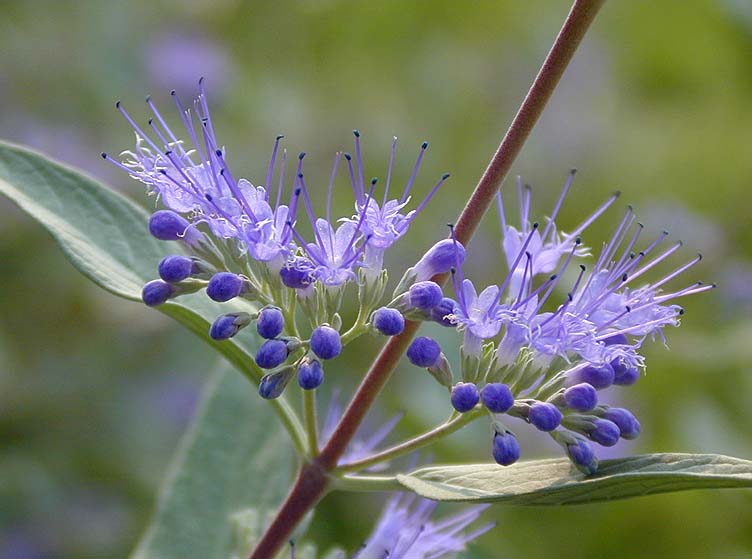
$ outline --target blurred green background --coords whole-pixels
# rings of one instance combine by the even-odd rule
[[[104,163],[98,153],[129,148],[134,137],[112,104],[118,98],[142,121],[145,93],[167,108],[171,87],[190,98],[201,75],[206,76],[216,128],[237,176],[261,176],[275,134],[284,133],[291,153],[306,149],[309,174],[324,182],[334,150],[350,148],[352,127],[363,131],[368,175],[384,175],[392,134],[401,138],[397,173],[404,181],[421,140],[431,140],[419,187],[424,192],[443,171],[452,171],[453,179],[388,258],[389,265],[401,269],[445,233],[497,145],[570,6],[564,1],[303,2],[179,1],[3,1],[0,6],[0,136],[35,147],[85,170],[148,205],[141,187]],[[692,278],[720,282],[721,289],[686,302],[684,327],[668,333],[670,352],[657,343],[648,348],[648,374],[631,390],[612,391],[609,401],[626,403],[642,420],[644,436],[633,444],[619,446],[610,455],[658,451],[704,451],[752,457],[752,289],[752,233],[749,196],[752,179],[752,3],[745,0],[608,1],[513,170],[534,185],[536,214],[548,212],[570,167],[581,170],[559,223],[565,231],[618,187],[650,228],[667,230],[707,256]],[[176,443],[193,412],[201,385],[215,360],[209,349],[155,311],[119,300],[88,283],[67,262],[48,235],[5,200],[0,204],[0,559],[123,558],[148,520],[155,492]],[[477,558],[587,557],[752,558],[752,491],[697,492],[572,508],[490,510],[484,515],[499,522],[474,548]],[[372,425],[398,410],[408,411],[395,439],[428,426],[446,414],[445,394],[413,368],[402,367],[390,383]],[[373,515],[354,516],[351,511],[380,507],[378,496],[328,497],[314,523],[318,541],[356,547],[367,535]],[[499,280],[498,225],[490,214],[474,242],[467,273],[482,283]],[[479,424],[431,450],[434,461],[489,459],[488,426]],[[349,395],[366,363],[359,351],[349,351],[326,385]],[[525,457],[557,455],[558,447],[520,428]],[[616,218],[616,210],[590,230],[585,241],[596,247]],[[336,200],[341,213],[351,211],[350,193]]]

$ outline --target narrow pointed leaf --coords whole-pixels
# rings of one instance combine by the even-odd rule
[[[621,459],[601,461],[597,475],[587,476],[574,469],[567,458],[520,462],[509,467],[501,467],[495,464],[484,464],[426,467],[405,475],[398,475],[397,480],[406,488],[424,497],[441,501],[494,502],[512,505],[547,505],[580,504],[696,489],[727,488],[752,488],[752,461],[715,454],[688,454],[669,453],[644,455]]]

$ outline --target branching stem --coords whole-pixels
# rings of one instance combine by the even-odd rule
[[[605,0],[575,0],[567,17],[551,49],[504,137],[455,224],[455,233],[458,240],[467,246],[484,214],[540,116],[581,41]],[[268,559],[275,556],[288,539],[295,527],[325,493],[329,480],[328,472],[333,471],[371,406],[385,384],[418,328],[418,323],[408,322],[403,333],[390,339],[378,355],[345,411],[338,425],[317,459],[302,467],[296,482],[275,518],[248,559]],[[448,278],[444,275],[433,279],[442,283]]]

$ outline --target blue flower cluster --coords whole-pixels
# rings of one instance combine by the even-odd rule
[[[682,310],[674,300],[713,288],[696,283],[675,291],[664,291],[666,285],[701,260],[699,255],[653,282],[637,283],[648,272],[667,261],[682,245],[667,242],[667,232],[643,244],[643,228],[628,207],[591,268],[574,262],[590,255],[580,236],[618,199],[615,193],[569,233],[561,232],[554,223],[575,178],[572,171],[550,215],[543,222],[531,222],[531,189],[518,181],[519,224],[511,224],[501,195],[497,196],[502,234],[501,244],[507,272],[500,282],[480,290],[462,273],[466,249],[452,236],[436,243],[401,278],[388,305],[382,304],[388,276],[383,267],[384,252],[399,240],[448,177],[444,174],[412,210],[410,196],[428,145],[422,144],[410,176],[399,194],[390,194],[396,148],[394,139],[382,194],[376,199],[377,178],[365,181],[360,132],[354,132],[354,155],[337,153],[328,183],[324,218],[316,215],[303,170],[305,154],[298,155],[292,186],[283,204],[287,155],[277,136],[262,186],[232,175],[216,137],[202,84],[198,98],[187,109],[172,92],[187,136],[178,138],[149,98],[148,135],[119,103],[117,107],[136,132],[136,147],[118,159],[102,156],[147,186],[166,208],[152,214],[148,228],[157,239],[179,242],[183,252],[166,257],[158,266],[159,278],[144,285],[143,301],[151,307],[202,289],[213,302],[233,302],[233,311],[219,315],[208,334],[217,341],[230,339],[254,322],[262,342],[254,355],[257,366],[267,372],[258,386],[262,398],[277,398],[295,377],[302,390],[316,389],[324,381],[324,363],[339,356],[345,345],[365,333],[393,336],[402,334],[407,320],[430,321],[461,332],[459,383],[439,343],[428,337],[417,337],[406,351],[409,362],[426,370],[449,391],[449,401],[457,414],[488,412],[493,428],[492,455],[499,464],[510,465],[520,458],[520,444],[504,422],[507,417],[519,419],[552,436],[579,469],[592,474],[598,465],[592,442],[607,447],[639,435],[641,425],[628,410],[601,403],[602,392],[612,386],[628,386],[638,381],[645,362],[639,351],[647,338],[663,338],[663,328],[678,325]],[[332,191],[342,166],[354,194],[354,213],[337,219],[331,216]],[[345,329],[339,312],[347,285],[357,285],[359,308],[355,322]],[[451,271],[453,296],[449,298],[434,278]],[[299,217],[303,215],[311,228],[307,238]]]
[[[554,221],[572,184],[572,172],[544,228],[529,220],[531,189],[518,183],[521,228],[509,224],[500,193],[498,202],[502,231],[502,247],[509,271],[499,285],[490,285],[478,293],[472,281],[462,277],[463,248],[457,245],[458,258],[452,272],[455,299],[449,312],[446,304],[443,325],[454,325],[464,337],[460,348],[462,381],[455,384],[438,342],[426,337],[415,338],[406,354],[413,365],[426,368],[450,389],[450,402],[458,414],[484,408],[490,415],[494,431],[491,453],[500,465],[510,465],[521,457],[517,439],[502,421],[504,415],[520,419],[549,434],[559,443],[576,466],[588,474],[597,471],[597,459],[590,442],[613,447],[620,438],[631,439],[639,436],[640,423],[628,410],[599,403],[599,393],[613,385],[626,386],[636,383],[645,364],[639,351],[646,338],[662,337],[665,326],[677,326],[684,309],[673,303],[678,298],[712,289],[714,285],[693,284],[673,292],[663,293],[663,287],[702,259],[699,255],[653,282],[635,286],[635,280],[664,261],[681,247],[680,241],[665,247],[666,232],[639,248],[643,226],[637,222],[632,209],[628,208],[590,271],[582,264],[570,275],[573,260],[590,254],[581,241],[580,234],[613,204],[619,194],[612,196],[569,234],[558,232]],[[557,301],[555,288],[563,284],[566,295]]]
[[[303,169],[305,152],[298,156],[290,190],[285,194],[287,151],[281,147],[282,135],[275,140],[262,186],[234,176],[226,162],[226,151],[217,140],[202,81],[198,98],[186,107],[173,90],[171,94],[185,130],[182,136],[171,129],[151,98],[145,100],[152,116],[142,128],[118,101],[116,107],[136,133],[136,146],[116,159],[103,152],[102,157],[142,183],[165,206],[150,217],[149,230],[157,239],[177,242],[183,252],[165,257],[158,265],[159,278],[144,285],[142,297],[146,305],[157,306],[179,296],[203,290],[209,298],[218,303],[233,302],[233,311],[217,316],[208,333],[216,341],[228,340],[253,323],[263,341],[255,353],[256,366],[268,372],[263,378],[258,391],[263,398],[278,398],[294,376],[303,390],[316,389],[324,380],[323,362],[338,357],[345,343],[369,331],[396,336],[405,328],[405,308],[431,309],[443,299],[438,285],[426,282],[414,285],[399,310],[396,306],[375,310],[383,296],[387,278],[383,265],[384,252],[401,237],[450,175],[443,175],[419,204],[410,210],[411,196],[428,144],[423,142],[412,170],[401,191],[389,197],[398,141],[393,141],[383,192],[376,201],[377,178],[365,181],[360,132],[354,131],[354,154],[336,153],[326,193],[325,216],[316,216]],[[341,169],[354,192],[354,213],[336,218],[331,215],[332,190]],[[339,311],[347,284],[357,284],[360,303],[359,320],[344,332]],[[427,279],[435,272],[435,258],[428,255],[430,262],[416,265],[417,274]],[[457,260],[456,251],[443,244],[444,272]],[[295,317],[304,314],[309,323],[302,328]]]

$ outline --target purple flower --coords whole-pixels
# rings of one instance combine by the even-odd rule
[[[487,505],[472,506],[457,514],[437,520],[431,520],[431,516],[437,506],[435,502],[409,495],[396,494],[388,502],[374,530],[362,548],[354,555],[352,559],[448,559],[465,550],[468,543],[494,527],[493,523],[485,524],[474,530],[468,532],[467,528],[476,521]]]
[[[465,351],[474,354],[479,354],[482,340],[493,338],[500,332],[505,316],[499,304],[499,287],[494,285],[487,287],[478,295],[473,284],[469,279],[464,279],[461,283],[455,282],[457,302],[453,311],[452,321],[465,333]]]
[[[192,224],[206,223],[218,239],[234,239],[241,252],[247,252],[255,259],[266,262],[280,258],[289,253],[291,234],[286,224],[294,218],[294,198],[290,207],[280,204],[282,173],[275,208],[268,203],[268,191],[263,186],[256,187],[245,179],[234,179],[225,159],[226,153],[217,140],[209,111],[202,80],[199,81],[200,92],[192,108],[185,108],[173,90],[172,96],[179,111],[188,141],[180,137],[169,127],[151,99],[147,97],[147,105],[154,115],[148,122],[151,134],[140,127],[118,101],[117,108],[136,132],[136,147],[131,151],[124,151],[122,163],[103,153],[104,158],[129,173],[131,177],[147,185],[150,193],[159,197],[164,205],[174,212],[187,215]],[[279,144],[279,136],[275,143],[266,182],[271,180]]]
[[[501,192],[496,195],[503,235],[502,245],[510,273],[513,277],[510,290],[515,291],[526,272],[527,265],[519,260],[518,255],[523,251],[530,254],[529,271],[530,275],[549,274],[556,269],[561,259],[573,250],[576,256],[585,256],[589,253],[585,247],[577,246],[577,237],[617,199],[618,193],[611,197],[569,234],[558,232],[555,221],[572,184],[576,172],[572,171],[566,181],[561,194],[542,231],[531,225],[529,218],[531,206],[531,188],[527,185],[523,188],[521,178],[516,179],[519,204],[520,222],[519,230],[508,223]]]
[[[404,210],[410,203],[410,193],[418,173],[428,142],[423,143],[412,172],[399,198],[389,200],[393,168],[396,152],[397,137],[393,140],[382,202],[379,204],[373,197],[373,189],[366,193],[364,177],[364,169],[361,150],[360,134],[356,129],[354,133],[355,141],[355,168],[353,168],[353,157],[349,154],[345,154],[350,177],[356,201],[356,213],[349,221],[358,225],[368,239],[365,258],[366,266],[377,271],[382,268],[384,251],[390,247],[407,232],[410,225],[449,176],[448,174],[443,175],[420,204],[415,209],[408,211]]]

